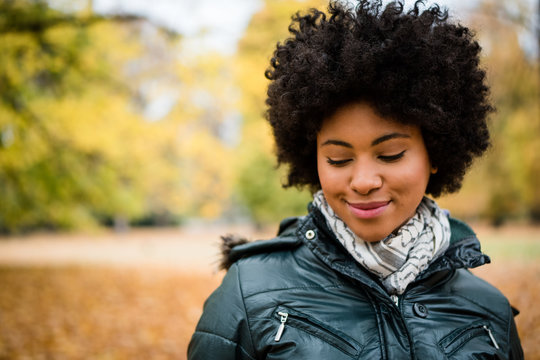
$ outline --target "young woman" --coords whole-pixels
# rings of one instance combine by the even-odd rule
[[[452,218],[428,197],[457,191],[474,157],[480,156],[490,144],[486,119],[491,110],[484,73],[479,67],[479,46],[468,29],[450,21],[437,5],[421,11],[421,0],[408,12],[396,1],[383,8],[380,1],[363,0],[353,9],[339,2],[331,2],[327,15],[314,9],[308,15],[293,17],[292,37],[278,45],[266,75],[271,81],[268,90],[268,117],[276,140],[278,161],[288,166],[288,186],[308,186],[315,194],[307,216],[283,220],[277,238],[249,243],[226,238],[224,268],[229,269],[221,285],[208,300],[188,350],[188,359],[523,359],[523,355],[509,302],[499,291],[466,270],[489,262],[472,230],[462,222]]]

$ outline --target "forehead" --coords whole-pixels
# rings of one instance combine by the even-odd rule
[[[324,119],[317,138],[339,135],[349,137],[375,137],[391,133],[401,133],[409,135],[416,135],[420,133],[419,127],[415,125],[405,124],[392,118],[379,115],[373,107],[367,103],[362,102],[360,103],[354,103],[341,107],[332,115]]]

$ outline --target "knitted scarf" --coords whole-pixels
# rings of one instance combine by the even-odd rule
[[[451,234],[448,217],[433,200],[424,197],[417,209],[415,215],[396,232],[377,242],[368,242],[361,239],[337,216],[324,197],[322,191],[318,191],[314,196],[313,204],[321,211],[325,218],[327,224],[340,242],[354,258],[358,262],[366,269],[380,278],[388,293],[392,295],[399,295],[403,293],[408,285],[435,259],[443,253],[448,247]]]

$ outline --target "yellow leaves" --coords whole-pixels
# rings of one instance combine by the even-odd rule
[[[2,55],[0,58],[0,71],[6,75],[16,85],[23,84],[27,79],[30,76],[40,69],[42,65],[42,59],[40,54],[36,47],[37,43],[35,38],[29,34],[6,33],[1,35],[0,48]]]
[[[182,189],[182,198],[185,199],[182,210],[190,214],[198,214],[204,217],[212,218],[221,215],[223,208],[227,206],[231,192],[234,172],[237,168],[232,156],[231,150],[220,141],[203,129],[189,129],[189,127],[179,127],[179,149],[181,156],[180,162]]]
[[[0,268],[0,281],[2,288],[0,295],[0,358],[17,359],[38,359],[42,358],[61,359],[185,359],[188,343],[201,312],[203,301],[218,284],[221,276],[187,274],[155,269],[123,269],[92,267],[53,267],[49,268]]]
[[[287,1],[267,0],[262,10],[254,15],[244,35],[239,44],[239,50],[234,66],[236,80],[242,91],[242,101],[240,105],[246,116],[246,121],[259,121],[264,108],[264,101],[268,83],[264,75],[265,70],[269,67],[272,55],[278,41],[282,42],[289,36],[288,27],[291,21],[291,16],[298,11],[305,11],[313,6],[325,11],[327,5],[326,1],[319,0],[301,1]]]
[[[122,151],[120,146],[117,131],[119,124],[124,123],[127,112],[117,107],[125,107],[125,103],[121,102],[116,104],[112,101],[90,101],[84,98],[70,97],[52,101],[48,99],[43,99],[32,104],[32,108],[36,114],[44,114],[47,120],[45,123],[49,130],[57,135],[61,141],[66,141],[72,144],[82,151],[90,153],[95,151],[104,152],[114,152],[109,155],[116,155]]]
[[[521,202],[529,208],[533,204],[540,201],[538,197],[537,185],[538,177],[540,174],[540,168],[538,165],[540,161],[540,143],[538,140],[538,134],[540,134],[540,116],[537,106],[530,109],[521,108],[508,115],[508,117],[505,122],[505,127],[500,138],[496,139],[496,143],[500,150],[496,152],[500,155],[497,161],[509,176],[513,188],[517,190],[520,195]]]
[[[0,149],[0,168],[8,169],[15,172],[26,168],[48,155],[51,150],[47,142],[43,137],[39,129],[35,127],[27,128],[23,121],[10,111],[0,106],[0,112],[7,115],[4,124],[0,125],[3,134],[9,134],[9,146]]]
[[[101,21],[91,26],[88,30],[88,40],[92,45],[83,60],[88,62],[89,64],[101,62],[106,62],[114,67],[136,58],[142,55],[142,48],[138,37],[140,33],[137,29],[138,23],[124,24],[107,21]]]
[[[44,41],[48,42],[53,46],[59,46],[63,48],[69,48],[76,39],[78,37],[82,35],[81,28],[75,27],[71,24],[67,23],[62,23],[55,26],[49,28],[45,31],[43,35]]]
[[[115,360],[142,359],[186,359],[187,347],[201,313],[204,301],[220,283],[222,275],[210,275],[194,272],[184,272],[153,267],[75,267],[53,266],[49,267],[0,267],[0,317],[0,359],[111,359]],[[483,266],[474,270],[475,274],[494,284],[506,295],[514,306],[525,312],[515,318],[526,356],[532,359],[540,357],[540,345],[537,338],[540,328],[540,312],[537,305],[540,292],[540,267],[536,258],[526,263],[508,260],[504,256],[497,260],[498,266]],[[522,248],[526,241],[521,239],[524,229],[505,229],[506,239],[486,240],[488,250],[504,242],[503,251]],[[489,237],[491,230],[484,230],[483,240]],[[531,230],[531,245],[538,235]],[[196,239],[182,239],[186,241],[196,241]]]
[[[260,12],[254,15],[239,45],[239,50],[233,65],[235,80],[241,90],[241,94],[238,106],[243,115],[244,125],[242,132],[242,141],[237,152],[239,161],[235,179],[235,191],[249,209],[255,221],[260,223],[277,221],[286,214],[290,216],[297,214],[305,213],[306,205],[310,198],[307,192],[299,192],[295,189],[283,190],[281,186],[285,174],[284,169],[277,171],[275,167],[274,144],[270,126],[264,121],[265,101],[268,81],[263,74],[270,64],[270,59],[278,41],[282,42],[289,36],[288,27],[291,21],[291,15],[299,11],[304,11],[311,7],[316,7],[325,11],[327,5],[326,1],[313,0],[307,1],[289,1],[267,0]]]
[[[487,70],[488,80],[491,87],[492,99],[497,110],[491,117],[489,125],[492,138],[492,145],[485,157],[467,177],[462,190],[441,203],[452,204],[451,209],[459,216],[485,216],[494,222],[499,223],[505,219],[538,219],[538,215],[533,215],[535,211],[540,213],[540,195],[538,189],[540,142],[537,137],[540,132],[540,79],[538,75],[538,58],[527,53],[520,43],[520,38],[524,23],[519,23],[507,15],[504,2],[483,1],[472,15],[470,22],[474,28],[479,30],[478,36],[484,51],[483,61]],[[518,16],[523,21],[529,17],[529,13],[522,13]]]

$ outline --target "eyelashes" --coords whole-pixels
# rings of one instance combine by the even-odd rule
[[[327,160],[328,164],[336,166],[344,165],[349,162],[353,160],[349,159],[341,160],[332,160],[331,158],[327,158]]]
[[[400,159],[404,156],[405,150],[395,155],[388,155],[386,156],[380,155],[379,158],[380,159],[386,162],[392,162],[396,161]]]
[[[378,158],[384,162],[388,162],[389,163],[397,161],[401,159],[404,155],[406,151],[406,150],[403,151],[397,154],[391,155],[379,155]],[[352,159],[334,160],[330,158],[327,158],[327,163],[333,166],[342,166],[352,161]]]

